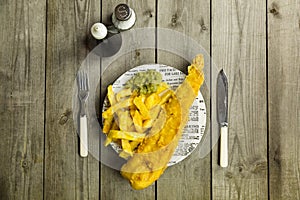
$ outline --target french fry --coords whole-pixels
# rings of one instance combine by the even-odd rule
[[[174,91],[170,90],[167,91],[162,94],[162,95],[161,99],[159,103],[159,105],[161,105],[165,104],[174,93]]]
[[[129,99],[125,99],[124,101],[119,102],[116,104],[112,106],[112,108],[115,112],[120,109],[128,107],[132,105],[133,105],[133,98],[127,98]]]
[[[109,85],[108,88],[108,92],[107,96],[110,104],[112,107],[116,102],[116,100],[115,95],[112,89],[112,85]]]
[[[158,93],[153,93],[147,97],[145,101],[145,105],[147,108],[149,110],[160,102],[160,95],[159,97]]]
[[[161,106],[159,105],[155,105],[150,111],[149,109],[149,113],[151,117],[151,119],[145,120],[144,120],[143,124],[143,128],[146,129],[150,128],[152,127],[154,122],[157,118],[161,110]]]
[[[135,97],[133,101],[133,102],[136,106],[140,112],[144,120],[145,119],[150,119],[149,111],[143,102],[143,98],[146,98],[142,96],[137,96],[139,97]]]
[[[132,95],[132,93],[131,89],[127,88],[129,89],[124,89],[117,93],[116,95],[116,99],[119,103],[120,102],[122,98],[127,97],[131,95]]]
[[[160,84],[157,88],[156,94],[157,93],[158,94],[164,91],[165,90],[169,89],[170,87],[167,83],[163,82],[161,83]]]
[[[125,100],[117,103],[114,105],[110,107],[105,111],[102,113],[102,117],[105,119],[109,118],[112,115],[117,111],[120,109],[128,107],[132,105],[133,105],[133,99],[131,98],[129,98]]]
[[[132,119],[128,110],[124,111],[119,110],[118,112],[117,110],[117,114],[119,123],[119,127],[121,131],[129,131],[130,128],[133,123]]]
[[[109,137],[114,138],[121,139],[125,139],[133,141],[141,141],[145,138],[145,134],[143,133],[134,132],[124,131],[111,130],[108,134]]]
[[[128,140],[122,139],[121,142],[121,144],[123,151],[127,153],[131,156],[133,155],[133,153],[131,147],[131,146]]]
[[[137,132],[141,133],[144,132],[143,127],[142,129],[143,122],[142,117],[139,111],[137,110],[135,110],[135,113],[133,117],[133,121],[135,128],[137,131]]]
[[[112,106],[111,108],[110,106],[107,110],[102,113],[103,120],[104,119],[108,119],[112,116],[113,116]]]
[[[110,117],[104,120],[103,128],[102,132],[103,130],[103,133],[107,134],[110,130],[112,128],[113,122],[113,116],[110,116]]]
[[[112,141],[112,137],[108,134],[106,139],[104,143],[104,146],[108,146]]]

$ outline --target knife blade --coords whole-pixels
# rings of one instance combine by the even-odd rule
[[[220,126],[220,166],[223,167],[227,167],[228,165],[228,84],[227,77],[223,69],[219,72],[219,73],[217,81],[217,105],[218,119]]]

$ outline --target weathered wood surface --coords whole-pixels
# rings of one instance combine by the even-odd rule
[[[200,159],[199,146],[190,156],[180,163],[168,168],[162,176],[157,182],[157,199],[211,199],[211,166],[210,153],[204,159]],[[186,1],[175,1],[167,0],[165,1],[158,1],[157,27],[162,28],[167,28],[176,31],[178,31],[193,39],[199,43],[209,52],[210,48],[210,3],[206,0],[196,1],[192,0]],[[188,72],[186,68],[188,65],[187,61],[169,52],[160,51],[162,44],[158,43],[158,52],[157,59],[158,63],[163,63],[177,68],[185,72]],[[206,99],[206,106],[209,110],[209,99]],[[178,41],[178,45],[182,45],[182,41]],[[200,7],[194,5],[202,5]]]
[[[266,63],[266,2],[257,0],[252,1],[240,0],[238,1],[212,1],[212,58],[220,70],[222,67],[227,74],[229,83],[229,168],[221,168],[218,162],[219,158],[217,146],[213,151],[212,171],[213,199],[268,199],[268,178],[267,174],[268,170],[267,143],[267,91],[266,87],[267,81],[266,72],[267,68]]]
[[[299,173],[300,163],[299,149],[300,139],[300,83],[299,79],[300,71],[300,12],[300,2],[296,0],[291,0],[287,1],[268,1],[268,8],[268,66],[269,110],[269,148],[270,192],[270,199],[300,199],[300,177]]]
[[[0,43],[0,112],[1,130],[0,151],[0,199],[170,199],[300,199],[299,171],[300,161],[299,156],[300,92],[299,71],[300,34],[299,15],[300,4],[298,0],[261,1],[256,0],[218,1],[196,0],[180,1],[155,1],[151,0],[133,1],[121,1],[79,0],[74,1],[36,0],[13,1],[3,0],[0,4]],[[229,78],[230,121],[229,144],[229,168],[221,169],[218,164],[218,146],[214,147],[212,154],[201,160],[196,152],[179,164],[169,168],[157,183],[142,191],[133,191],[127,181],[120,176],[119,172],[101,164],[91,156],[85,159],[80,158],[78,151],[78,138],[72,117],[72,90],[75,77],[81,63],[96,42],[90,37],[89,30],[93,23],[102,20],[106,23],[110,22],[111,14],[116,4],[127,2],[137,13],[137,22],[134,28],[155,27],[168,28],[183,33],[197,41],[210,52],[219,69],[224,68]],[[187,61],[163,52],[148,51],[136,51],[121,58],[111,66],[112,74],[103,80],[102,93],[106,83],[110,83],[123,72],[135,66],[156,61],[177,67],[187,65]]]
[[[110,168],[102,164],[101,167],[100,177],[101,187],[100,191],[101,199],[146,199],[148,200],[155,199],[155,185],[150,186],[144,190],[138,191],[132,189],[128,181],[121,176],[119,171]],[[143,50],[135,51],[133,48],[131,53],[122,56],[117,60],[110,66],[109,65],[109,70],[105,70],[103,73],[104,75],[101,81],[101,93],[104,97],[108,85],[113,83],[118,77],[128,70],[134,67],[144,64],[151,63],[155,63],[155,53],[154,49],[150,50]],[[135,10],[137,16],[137,20],[133,28],[140,28],[155,27],[155,1],[144,0],[142,1],[127,1],[131,8]],[[103,23],[107,24],[111,23],[111,16],[112,12],[116,6],[120,3],[127,3],[124,1],[120,1],[115,0],[111,1],[102,1],[102,12]],[[137,38],[132,38],[132,41],[125,41],[130,47],[130,42],[134,43]],[[153,44],[155,44],[155,37],[151,38],[147,38],[153,40]]]
[[[46,105],[45,153],[44,196],[45,199],[99,199],[99,162],[91,156],[82,159],[79,155],[78,143],[79,139],[75,130],[72,118],[72,104],[73,86],[77,71],[88,52],[87,44],[92,40],[88,38],[91,25],[100,19],[100,2],[95,0],[73,1],[64,1],[48,0],[47,23],[47,52],[46,75],[46,97],[45,101]]]
[[[46,1],[32,0],[34,1],[0,1],[0,40],[1,44],[0,51],[0,138],[0,199],[43,199],[43,179],[44,137],[44,118],[45,64],[45,53],[46,23],[45,19],[46,9]]]

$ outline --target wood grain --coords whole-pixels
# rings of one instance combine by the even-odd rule
[[[0,37],[1,46],[0,51],[0,119],[1,123],[0,130],[0,199],[39,199],[43,198],[43,168],[44,146],[44,114],[45,50],[45,27],[46,1],[16,1],[1,1],[0,6],[0,22],[1,26]]]
[[[219,166],[218,155],[219,148],[214,148],[213,155],[213,167],[212,171],[213,183],[213,199],[268,199],[268,184],[267,171],[268,167],[267,156],[267,123],[266,68],[266,30],[265,26],[266,18],[265,14],[266,6],[264,1],[252,1],[239,0],[235,1],[212,1],[212,57],[219,69],[223,68],[227,74],[229,85],[229,168],[222,168]]]
[[[73,1],[55,0],[0,0],[0,7],[0,123],[0,199],[148,199],[285,199],[300,199],[299,171],[300,167],[299,145],[300,119],[300,84],[299,80],[300,70],[300,0],[250,1],[243,0],[225,1],[192,0],[160,1],[151,0],[125,1],[77,0]],[[91,37],[89,31],[92,24],[101,20],[106,24],[111,24],[110,18],[115,6],[123,2],[127,3],[136,11],[137,21],[134,28],[157,26],[181,32],[199,42],[207,51],[211,51],[213,58],[219,69],[224,68],[229,80],[229,168],[219,168],[219,146],[214,147],[212,154],[200,160],[198,150],[181,163],[167,169],[157,183],[142,191],[132,190],[128,182],[120,176],[119,172],[101,164],[91,156],[84,159],[79,156],[78,137],[74,126],[72,105],[73,85],[77,71],[90,50],[98,44]],[[101,94],[104,95],[107,84],[111,83],[121,74],[131,68],[141,64],[157,62],[174,66],[183,70],[189,63],[184,59],[162,51],[142,50],[124,55],[111,65],[102,81]],[[100,61],[92,64],[100,66]]]
[[[299,191],[300,185],[299,177],[300,161],[300,151],[299,147],[300,139],[299,135],[300,131],[300,83],[299,79],[300,71],[300,60],[299,56],[300,52],[300,2],[296,0],[290,0],[288,1],[268,1],[268,37],[268,45],[269,49],[268,54],[269,68],[268,66],[269,106],[269,143],[270,147],[269,158],[270,184],[270,199],[300,199],[300,195]]]
[[[88,158],[81,158],[79,155],[78,143],[79,139],[76,132],[72,118],[72,112],[73,85],[77,71],[87,54],[89,49],[88,44],[97,43],[90,36],[89,32],[91,25],[100,19],[100,2],[95,0],[73,1],[60,1],[48,0],[47,47],[46,80],[46,124],[45,157],[45,199],[99,199],[99,162],[90,155]]]
[[[110,168],[102,164],[101,167],[101,199],[155,199],[155,186],[153,185],[143,190],[139,191],[133,190],[130,185],[128,181],[121,176],[119,171]],[[106,89],[108,85],[112,83],[121,75],[128,70],[134,67],[138,66],[142,64],[153,63],[155,62],[155,52],[153,49],[145,50],[139,50],[135,51],[133,48],[132,52],[122,56],[109,66],[109,69],[103,72],[101,91],[101,95],[103,98],[106,93]],[[127,3],[131,8],[135,10],[137,18],[134,28],[151,27],[155,27],[155,1],[151,0],[133,1],[120,1],[115,0],[111,1],[102,1],[102,16],[104,24],[110,24],[111,20],[110,18],[112,13],[117,5],[121,3]],[[132,44],[138,39],[136,38],[132,38]],[[131,41],[126,41],[125,43],[130,44]],[[156,38],[152,38],[154,44]],[[131,48],[128,44],[129,49]]]
[[[203,159],[200,158],[200,151],[199,146],[188,158],[177,164],[167,169],[162,177],[157,182],[157,199],[211,199],[211,166],[210,153]],[[158,22],[157,26],[160,28],[167,28],[172,30],[181,32],[187,36],[193,39],[205,48],[209,53],[210,49],[210,3],[206,0],[197,1],[193,0],[184,1],[180,0],[174,1],[169,0],[165,1],[158,1]],[[184,59],[169,52],[159,51],[161,43],[158,43],[158,63],[163,63],[177,68],[187,73],[186,67],[190,64]],[[209,98],[205,100],[207,108],[209,109]]]

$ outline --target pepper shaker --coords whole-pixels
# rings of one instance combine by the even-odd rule
[[[133,9],[132,9],[126,4],[120,4],[116,6],[114,11],[112,15],[112,21],[116,29],[120,30],[121,31],[127,30],[134,26],[136,19],[136,15]]]

